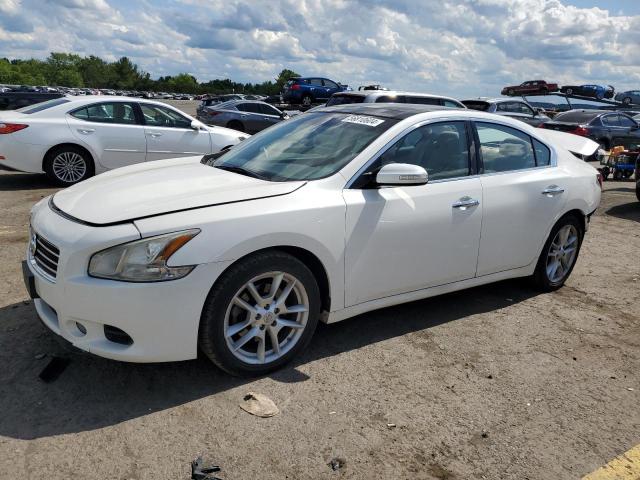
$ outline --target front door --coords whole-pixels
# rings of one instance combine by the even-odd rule
[[[398,141],[381,156],[343,193],[347,207],[345,275],[346,287],[346,305],[350,306],[376,299],[467,279],[475,277],[482,216],[482,193],[480,179],[473,174],[466,122],[439,122],[418,127]],[[424,166],[430,177],[429,184],[418,186],[376,187],[370,180],[381,167],[389,163],[408,163]]]
[[[141,103],[142,116],[145,123],[145,133],[147,141],[146,161],[150,161],[211,153],[211,140],[208,129],[196,130],[191,127],[191,119],[170,108],[158,105]]]

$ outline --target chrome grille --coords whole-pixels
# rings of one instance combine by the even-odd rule
[[[36,246],[35,250],[32,254],[36,265],[43,273],[55,279],[57,275],[57,270],[59,258],[59,249],[54,245],[36,233],[35,238]]]

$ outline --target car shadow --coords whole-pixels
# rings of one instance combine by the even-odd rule
[[[4,365],[0,373],[0,436],[26,440],[97,429],[177,406],[237,387],[252,383],[252,379],[234,378],[220,371],[205,358],[183,362],[155,364],[136,364],[111,361],[78,351],[68,351],[38,320],[31,302],[24,302],[0,308],[0,360]],[[475,314],[497,310],[537,295],[525,282],[519,280],[502,282],[371,312],[339,323],[320,326],[306,352],[286,367],[270,375],[274,381],[285,383],[305,382],[312,379],[297,368],[302,365],[410,333],[422,332],[438,325],[462,319]],[[52,355],[68,357],[71,361],[58,379],[46,384],[37,377]]]
[[[613,206],[605,211],[606,214],[612,216],[623,219],[630,220],[637,222],[640,222],[640,201],[635,201],[629,203],[621,204]]]
[[[4,171],[0,173],[0,191],[29,190],[51,189],[56,188],[48,178],[43,174],[21,173],[16,173]]]

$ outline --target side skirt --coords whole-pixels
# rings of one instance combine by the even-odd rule
[[[419,300],[495,282],[507,279],[531,276],[535,268],[535,261],[528,266],[474,278],[462,281],[419,290],[374,300],[349,307],[329,313],[326,317],[323,316],[322,321],[328,324],[337,322],[370,311]]]

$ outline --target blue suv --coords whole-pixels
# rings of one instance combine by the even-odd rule
[[[289,80],[285,85],[282,93],[283,101],[287,103],[296,104],[301,104],[304,106],[309,106],[316,102],[322,102],[328,100],[334,93],[344,91],[350,90],[348,86],[339,84],[339,83],[326,78],[316,77],[300,77]]]

